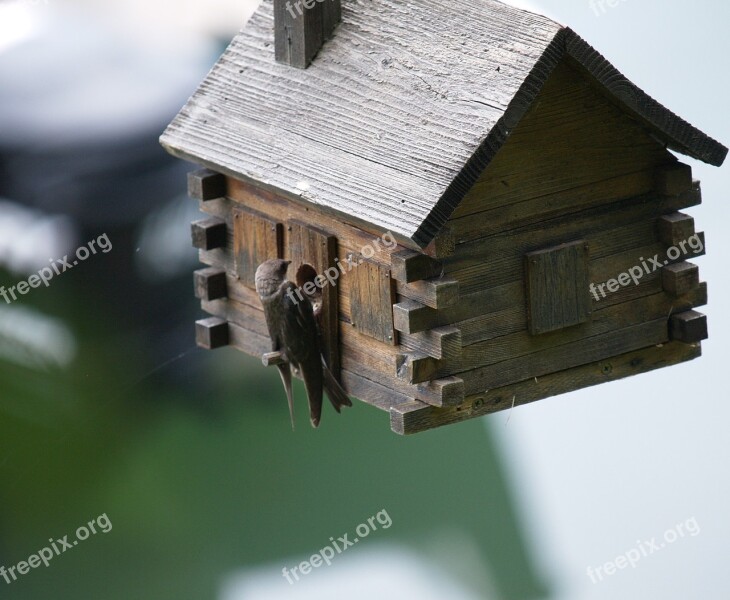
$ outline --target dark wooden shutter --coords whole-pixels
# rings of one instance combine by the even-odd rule
[[[351,279],[351,310],[353,323],[359,332],[386,343],[394,345],[396,341],[393,320],[393,305],[396,299],[394,282],[389,268],[352,255],[351,259],[357,265],[348,275]]]
[[[255,272],[259,265],[269,259],[282,257],[282,241],[283,225],[249,209],[233,208],[234,232],[234,251],[236,272],[241,281],[249,287],[255,287]]]
[[[557,330],[587,321],[591,313],[588,247],[585,241],[578,241],[526,254],[526,286],[529,332],[534,335]]]

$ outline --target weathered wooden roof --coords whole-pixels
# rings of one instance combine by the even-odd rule
[[[343,0],[343,22],[306,71],[274,62],[272,0],[265,0],[161,138],[168,151],[234,176],[293,193],[308,201],[390,230],[427,246],[534,101],[555,65],[566,56],[572,57],[609,95],[674,151],[720,166],[728,149],[667,110],[626,79],[577,34],[547,18],[491,0]]]

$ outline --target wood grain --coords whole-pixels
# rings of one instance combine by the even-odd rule
[[[388,0],[371,3],[344,1],[341,26],[305,72],[274,62],[272,1],[265,0],[160,140],[171,153],[237,177],[282,190],[361,221],[379,224],[425,247],[436,237],[460,202],[529,111],[557,65],[569,56],[612,101],[618,103],[672,148],[717,165],[724,160],[727,149],[671,113],[630,83],[575,33],[546,18],[491,0],[424,0],[412,3]],[[620,145],[611,156],[620,161]]]
[[[494,286],[523,277],[523,254],[547,247],[580,239],[585,239],[591,249],[591,259],[595,259],[659,240],[656,230],[656,220],[664,214],[701,203],[701,192],[698,185],[693,191],[676,196],[665,197],[653,194],[621,200],[575,213],[560,215],[551,219],[457,245],[457,249],[452,257],[443,260],[446,275],[459,280],[461,295],[467,295],[481,289],[485,280]]]
[[[531,379],[468,397],[459,406],[439,408],[415,401],[395,406],[391,409],[391,427],[394,432],[403,435],[419,433],[433,428],[457,423],[526,404],[538,400],[648,372],[695,359],[701,356],[701,348],[699,344],[692,345],[674,342],[670,342],[659,347],[646,348],[577,367],[549,374],[538,379]]]
[[[429,256],[422,253],[409,250],[402,251],[391,254],[391,267],[393,278],[403,283],[409,283],[438,276],[442,273],[443,267],[440,261],[436,260]]]
[[[394,328],[398,331],[405,334],[414,334],[428,330],[438,326],[440,321],[439,314],[437,310],[410,299],[404,299],[393,306],[393,312]]]
[[[673,265],[668,265],[662,268],[662,283],[664,290],[675,296],[681,296],[688,293],[699,286],[699,271],[698,266],[686,261],[683,261]]]
[[[677,246],[683,241],[688,240],[695,232],[695,222],[692,216],[679,212],[673,212],[673,213],[661,216],[657,221],[657,228],[660,240],[668,246]]]
[[[589,247],[585,239],[542,250],[532,252],[525,254],[525,288],[527,301],[528,329],[532,335],[538,335],[583,323],[588,320],[591,312],[591,301],[588,289],[589,283]]]
[[[233,222],[233,255],[235,262],[235,272],[244,284],[255,290],[255,274],[258,267],[267,260],[271,259],[282,258],[283,230],[283,225],[257,212],[240,207],[233,210],[232,216]]]
[[[350,298],[351,318],[353,324],[359,333],[391,345],[397,345],[396,335],[393,324],[393,305],[395,301],[395,289],[391,278],[390,269],[369,261],[361,260],[351,280],[351,294]]]

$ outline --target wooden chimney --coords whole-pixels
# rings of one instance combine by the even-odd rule
[[[295,67],[304,69],[308,67],[312,60],[341,19],[341,0],[274,0],[275,42],[275,55],[276,61]]]

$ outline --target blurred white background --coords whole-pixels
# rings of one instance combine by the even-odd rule
[[[533,538],[535,556],[542,558],[548,572],[554,574],[559,600],[606,600],[644,598],[683,599],[692,598],[721,599],[730,597],[730,574],[725,564],[730,556],[730,468],[730,439],[726,425],[730,420],[730,396],[725,379],[730,333],[728,263],[730,252],[728,190],[730,186],[728,163],[719,169],[683,157],[703,184],[703,205],[690,210],[699,230],[707,232],[707,256],[697,260],[702,279],[709,282],[710,305],[699,310],[709,315],[710,339],[703,343],[703,358],[688,364],[559,397],[515,410],[506,426],[506,415],[488,417],[489,425],[501,433],[505,457],[513,467],[514,482]],[[725,27],[730,20],[730,5],[718,1],[624,0],[593,7],[588,0],[547,0],[519,3],[573,28],[634,82],[685,119],[725,144],[730,143],[730,123],[726,111],[730,44]],[[587,566],[598,567],[637,546],[637,541],[660,539],[665,531],[694,516],[701,533],[680,540],[594,585],[586,573]]]

